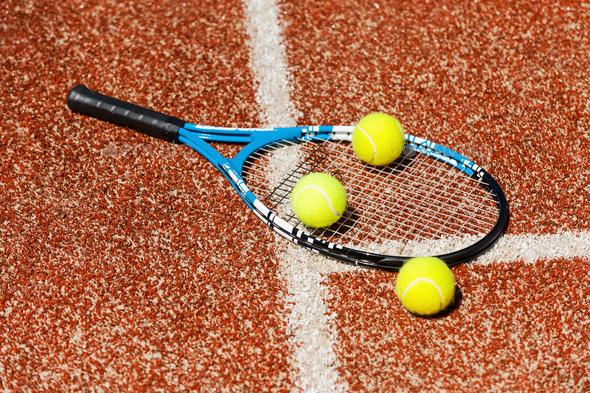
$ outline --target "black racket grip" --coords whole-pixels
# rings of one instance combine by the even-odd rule
[[[178,130],[187,123],[177,118],[104,95],[91,90],[87,87],[81,84],[72,88],[69,92],[67,98],[67,105],[72,111],[83,113],[121,125],[123,125],[156,137],[173,142],[177,142],[179,137]]]

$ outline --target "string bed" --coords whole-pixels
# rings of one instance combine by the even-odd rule
[[[266,146],[252,154],[244,165],[242,175],[251,190],[261,202],[295,227],[317,237],[346,247],[398,256],[435,255],[464,248],[478,241],[491,231],[498,219],[499,211],[494,195],[482,183],[438,159],[411,149],[411,144],[407,144],[401,157],[393,163],[384,167],[376,167],[363,163],[355,154],[349,141],[310,140],[312,141],[282,141]],[[302,176],[313,172],[328,173],[340,180],[347,192],[347,207],[341,219],[330,227],[314,229],[307,227],[299,221],[292,211],[290,203],[291,191]]]

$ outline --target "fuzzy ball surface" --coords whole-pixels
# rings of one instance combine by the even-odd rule
[[[346,207],[346,193],[344,188],[338,180],[330,175],[323,173],[311,173],[301,178],[293,189],[291,196],[291,206],[298,219],[308,227],[317,228],[330,226],[340,219]]]
[[[445,262],[438,258],[434,257],[417,257],[409,260],[404,264],[400,270],[398,275],[395,289],[398,297],[406,309],[414,314],[423,315],[434,315],[445,309],[453,299],[455,291],[455,282],[453,274]]]
[[[377,166],[382,166],[387,165],[396,160],[402,153],[405,142],[405,135],[402,127],[399,121],[392,116],[382,113],[373,113],[364,117],[356,126],[353,132],[352,141],[353,148],[357,156],[363,161],[369,164]]]

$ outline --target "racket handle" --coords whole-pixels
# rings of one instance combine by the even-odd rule
[[[85,86],[80,84],[72,88],[68,94],[67,99],[67,105],[72,111],[88,114],[117,124],[126,126],[150,135],[172,142],[177,142],[179,137],[178,130],[185,125],[185,122],[177,118],[170,116],[120,100],[101,94],[91,90]]]

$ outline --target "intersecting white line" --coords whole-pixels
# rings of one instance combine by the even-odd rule
[[[337,362],[332,346],[335,337],[328,328],[328,318],[324,301],[326,295],[321,284],[323,278],[322,273],[326,264],[334,264],[333,260],[314,263],[307,258],[306,253],[294,244],[289,244],[279,258],[288,293],[287,298],[291,306],[288,322],[293,339],[292,347],[295,351],[292,364],[292,376],[295,380],[295,386],[305,392],[336,392],[346,390],[338,382],[338,375],[335,369]],[[262,122],[265,127],[284,127],[295,126],[299,114],[290,99],[290,85],[278,17],[278,8],[275,0],[245,0],[248,30],[252,48],[249,53],[251,69],[258,84],[257,96],[258,104],[262,112]]]
[[[479,264],[506,263],[518,260],[522,260],[526,263],[532,263],[541,258],[548,259],[579,257],[585,257],[590,256],[590,232],[585,230],[584,231],[568,232],[559,232],[555,234],[533,235],[535,234],[506,235],[502,236],[496,245],[490,250],[478,258],[474,263]]]
[[[328,315],[325,300],[330,296],[322,284],[323,277],[328,274],[354,271],[360,269],[310,252],[293,244],[288,244],[279,256],[288,293],[287,298],[291,305],[288,323],[292,333],[294,353],[292,376],[296,379],[295,386],[305,392],[342,392],[348,390],[345,382],[340,379],[336,369],[338,364],[333,345],[338,342],[337,332],[330,329],[330,320],[334,315]],[[278,17],[278,8],[275,0],[244,0],[247,19],[247,25],[252,47],[249,52],[251,60],[251,68],[258,85],[257,98],[261,113],[263,126],[295,126],[299,113],[290,99],[291,87]],[[582,231],[543,235],[504,235],[493,248],[477,259],[473,264],[500,264],[522,259],[525,263],[532,263],[541,258],[549,259],[563,257],[590,256],[590,231]],[[452,246],[452,240],[437,241],[436,248],[442,252]]]

